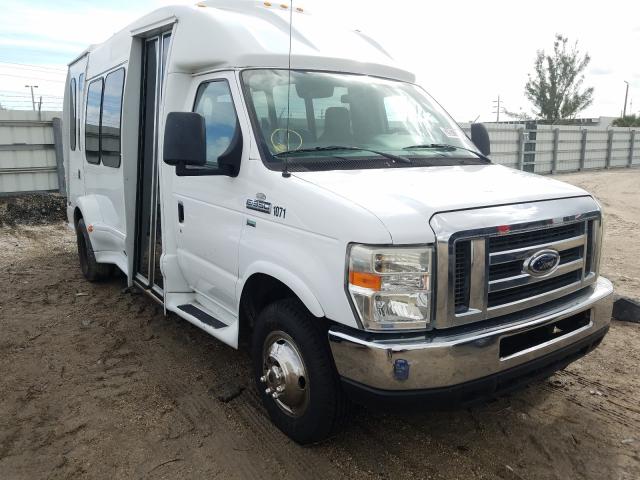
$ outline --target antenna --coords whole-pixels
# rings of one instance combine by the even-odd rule
[[[292,30],[293,8],[293,0],[290,0],[289,17],[290,15],[289,36],[288,68],[287,103],[286,137],[287,151],[290,151],[290,133],[289,126],[291,113],[290,110],[291,75],[291,62],[292,40]],[[283,177],[287,178],[291,175],[288,169],[288,154],[284,154],[284,162],[282,174]]]

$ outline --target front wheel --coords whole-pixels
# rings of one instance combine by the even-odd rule
[[[260,313],[253,332],[252,345],[252,356],[256,386],[264,404],[274,424],[289,437],[301,444],[318,442],[335,433],[346,421],[349,411],[349,404],[341,388],[339,380],[332,363],[326,333],[319,328],[317,322],[297,299],[284,299],[269,305]]]

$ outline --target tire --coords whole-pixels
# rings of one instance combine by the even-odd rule
[[[350,411],[350,404],[343,391],[332,360],[326,333],[319,327],[318,322],[297,299],[289,298],[270,304],[260,312],[252,336],[252,357],[255,381],[260,397],[274,424],[284,433],[299,444],[307,444],[321,441],[336,433],[347,421]],[[287,373],[287,377],[298,381],[280,381],[280,386],[285,385],[280,397],[275,400],[272,396],[277,384],[273,361],[274,357],[281,359],[275,366],[285,366],[278,371]],[[303,380],[292,373],[291,362],[287,363],[294,353],[302,360]],[[269,357],[269,352],[277,352]],[[268,388],[273,391],[267,393]]]
[[[83,219],[82,218],[77,222],[76,233],[78,250],[78,254],[81,271],[86,279],[91,282],[101,281],[106,279],[111,275],[113,268],[111,264],[98,263],[91,245],[90,238]]]

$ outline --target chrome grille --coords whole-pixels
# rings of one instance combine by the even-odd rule
[[[455,252],[455,290],[454,294],[455,298],[455,306],[456,314],[467,310],[469,301],[469,277],[471,255],[470,242],[468,241],[460,241],[456,243]]]
[[[570,199],[497,207],[461,212],[444,213],[434,217],[432,224],[438,239],[438,285],[448,285],[448,290],[438,287],[436,328],[444,328],[501,317],[514,318],[511,314],[561,298],[588,286],[596,280],[600,234],[600,213],[596,203],[588,196]],[[544,250],[552,250],[559,254],[559,263],[549,274],[537,276],[525,269],[525,261]],[[467,224],[475,228],[454,230],[456,226]],[[521,218],[520,222],[509,222],[510,217]],[[487,221],[496,222],[491,226],[483,226]],[[547,216],[548,213],[562,213],[558,216]]]
[[[584,234],[584,224],[580,222],[557,227],[512,234],[506,234],[489,238],[489,249],[490,253],[500,251],[516,249],[526,247],[537,246],[541,244],[555,242]]]

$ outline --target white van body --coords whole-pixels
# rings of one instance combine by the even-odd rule
[[[114,265],[126,274],[129,285],[138,285],[169,310],[233,347],[257,324],[262,307],[286,297],[295,298],[322,327],[332,364],[344,390],[357,400],[436,397],[452,393],[460,401],[479,390],[497,391],[519,379],[561,367],[596,346],[606,332],[610,320],[612,285],[597,274],[601,241],[600,205],[585,191],[561,182],[480,161],[467,151],[464,162],[456,163],[452,149],[474,148],[451,120],[443,130],[460,147],[440,148],[444,165],[407,166],[390,159],[387,168],[305,168],[270,167],[264,156],[278,157],[276,129],[304,140],[301,129],[267,126],[281,119],[266,99],[264,119],[256,114],[248,81],[253,72],[328,72],[393,89],[396,83],[413,89],[414,75],[398,66],[376,42],[358,31],[343,30],[315,18],[302,8],[266,2],[219,0],[159,9],[133,23],[102,44],[90,47],[70,65],[66,89],[64,124],[69,226],[79,232],[79,249],[94,264],[82,266],[87,276],[106,265]],[[215,96],[204,117],[216,108],[235,113],[239,168],[232,176],[163,163],[166,119],[171,112],[193,112],[210,87],[228,93]],[[354,246],[359,254],[393,262],[395,252],[405,252],[397,258],[425,258],[418,295],[403,306],[375,293],[386,277],[368,271],[352,277]],[[265,397],[293,419],[304,417],[283,400],[291,386],[267,379],[294,366],[267,367],[259,380],[269,384]],[[369,312],[365,321],[355,299],[361,295],[365,304],[414,315],[412,322],[375,321],[383,313]],[[527,265],[505,277],[491,268],[508,262]],[[275,420],[278,426],[300,442],[318,440],[328,432],[304,435],[289,431]],[[346,107],[328,107],[320,122],[344,117]],[[268,128],[275,153],[267,151],[259,132]],[[294,350],[308,370],[312,368],[300,343]],[[337,102],[355,101],[346,93]],[[305,122],[302,113],[292,120]]]

